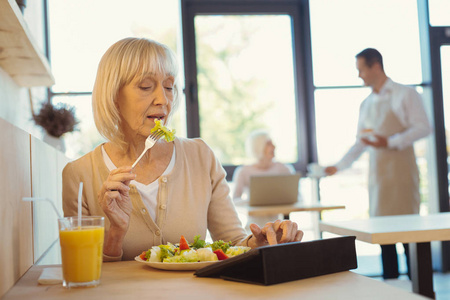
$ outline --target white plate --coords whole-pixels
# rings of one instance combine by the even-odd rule
[[[139,256],[136,256],[135,259],[136,261],[157,269],[168,270],[197,270],[199,269],[218,262],[220,261],[193,262],[187,263],[171,263],[155,262],[151,262],[142,260]]]

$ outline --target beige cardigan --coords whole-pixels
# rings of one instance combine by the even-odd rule
[[[174,142],[176,154],[175,165],[170,174],[160,177],[157,202],[156,223],[149,215],[139,193],[134,185],[130,185],[130,196],[133,206],[129,229],[124,240],[122,257],[104,257],[104,260],[131,260],[142,252],[156,245],[179,242],[180,236],[184,235],[190,243],[198,233],[205,239],[207,228],[213,240],[230,241],[234,244],[247,245],[248,238],[241,224],[230,196],[230,190],[226,180],[226,173],[210,148],[200,139],[192,139],[176,138]],[[73,216],[77,214],[77,198],[79,183],[83,181],[83,215],[92,215],[105,216],[105,231],[109,229],[109,222],[98,203],[97,196],[103,183],[110,173],[104,162],[100,145],[91,152],[76,160],[67,164],[63,171],[63,208],[65,216]]]

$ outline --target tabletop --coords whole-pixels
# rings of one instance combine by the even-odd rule
[[[358,240],[374,244],[393,244],[398,242],[405,243],[419,243],[435,241],[443,241],[450,240],[450,211],[444,213],[432,214],[423,216],[419,215],[406,215],[388,216],[372,217],[367,219],[344,221],[320,221],[319,226],[321,231],[325,231],[341,235],[354,235]]]
[[[320,212],[324,210],[341,209],[345,209],[345,206],[341,205],[324,205],[319,203],[315,204],[306,204],[301,202],[297,202],[293,204],[289,205],[279,205],[257,206],[249,206],[248,200],[242,200],[235,203],[236,210],[246,210],[249,216],[270,216],[276,214],[280,214],[287,215],[292,212],[313,211]]]
[[[62,299],[71,300],[106,299],[110,300],[131,298],[136,299],[142,298],[161,299],[229,299],[297,299],[301,298],[314,300],[335,299],[427,299],[421,296],[388,285],[382,282],[348,271],[267,286],[258,285],[229,281],[217,278],[205,278],[195,277],[192,271],[167,271],[154,269],[141,263],[133,261],[113,262],[103,264],[101,283],[98,287],[79,289],[66,289],[60,285],[39,285],[37,281],[43,269],[51,266],[33,266],[16,284],[5,296],[2,300],[19,299]]]

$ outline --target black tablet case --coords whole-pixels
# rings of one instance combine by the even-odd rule
[[[224,279],[256,284],[269,285],[339,272],[357,268],[357,264],[354,235],[353,236],[340,237],[306,242],[299,242],[262,247],[250,250],[250,251],[235,257],[230,258],[195,271],[194,275],[201,277],[219,277]]]

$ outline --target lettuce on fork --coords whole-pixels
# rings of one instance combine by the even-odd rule
[[[162,132],[163,135],[161,136],[168,142],[170,142],[174,140],[175,138],[175,129],[171,130],[169,129],[165,126],[161,124],[161,120],[157,119],[155,121],[155,126],[151,129],[151,133]]]

